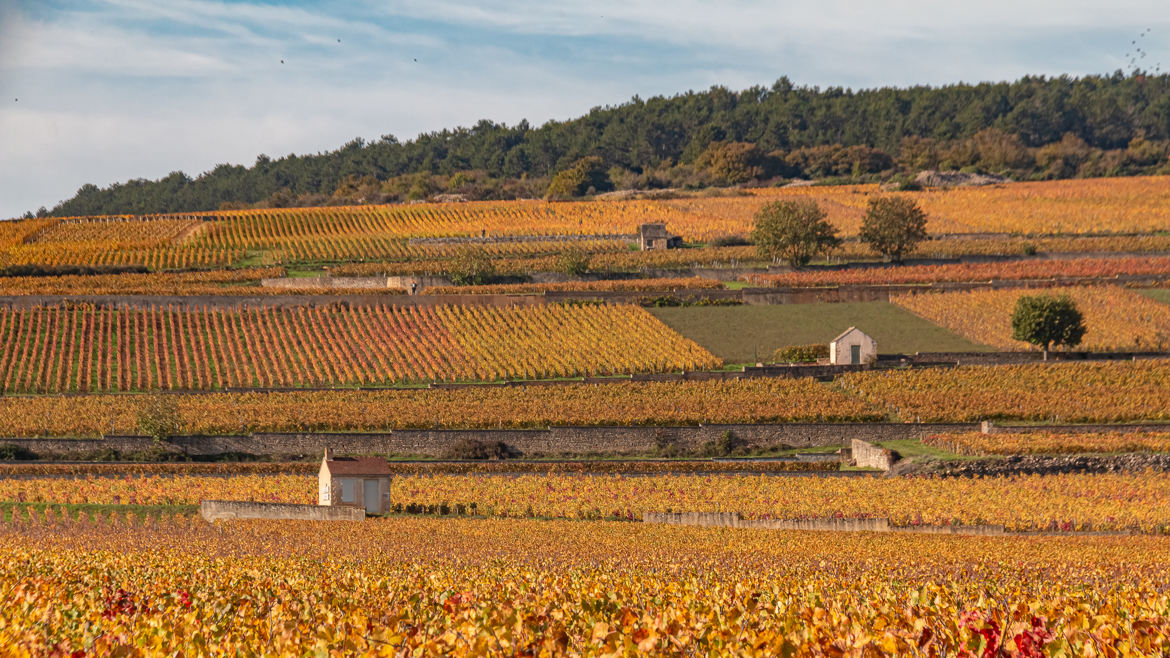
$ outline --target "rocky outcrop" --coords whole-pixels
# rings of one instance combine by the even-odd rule
[[[919,173],[914,180],[918,185],[925,187],[954,187],[977,186],[1000,184],[1010,182],[1008,178],[992,174],[980,174],[957,171],[946,171],[926,170]]]

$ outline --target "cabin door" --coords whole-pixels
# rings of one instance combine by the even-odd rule
[[[850,363],[855,364],[859,364],[861,361],[861,345],[850,345],[850,352],[851,358]]]
[[[377,480],[364,480],[364,495],[365,511],[369,514],[377,514],[381,513],[379,495],[379,484]]]

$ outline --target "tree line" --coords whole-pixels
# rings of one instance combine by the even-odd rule
[[[1120,73],[1081,77],[1028,77],[1009,82],[857,90],[798,86],[783,77],[770,86],[734,91],[722,87],[595,108],[580,118],[534,126],[525,121],[510,126],[485,120],[472,126],[425,134],[406,142],[389,135],[371,143],[358,138],[331,152],[273,158],[261,154],[252,166],[222,164],[194,178],[179,171],[155,181],[136,179],[102,188],[87,183],[75,196],[38,215],[75,215],[193,211],[240,207],[380,203],[426,199],[446,194],[468,199],[568,198],[616,189],[695,188],[786,180],[792,178],[868,181],[905,177],[924,169],[957,169],[1031,179],[1170,173],[1170,76]]]

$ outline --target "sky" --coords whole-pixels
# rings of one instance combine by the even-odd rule
[[[938,0],[699,1],[593,0],[589,2],[429,0],[326,2],[279,2],[196,0],[0,0],[0,219],[57,204],[88,182],[101,186],[134,178],[156,179],[176,170],[196,176],[220,163],[251,165],[260,153],[274,157],[334,150],[357,136],[371,141],[390,134],[401,139],[488,119],[509,124],[573,118],[599,106],[720,85],[735,89],[770,84],[783,75],[798,84],[860,88],[1016,79],[1024,75],[1079,75],[1131,69],[1127,55],[1139,46],[1147,55],[1138,61],[1146,71],[1170,62],[1170,15],[1162,0],[984,0],[978,3]]]

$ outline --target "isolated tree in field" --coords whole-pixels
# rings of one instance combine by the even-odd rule
[[[835,228],[825,219],[826,215],[815,202],[808,200],[794,201],[777,201],[766,204],[756,213],[752,239],[757,246],[762,256],[771,259],[782,258],[793,267],[801,267],[807,265],[814,255],[827,253],[841,244]]]
[[[1029,342],[1042,348],[1046,361],[1050,346],[1074,346],[1080,343],[1086,330],[1082,313],[1076,308],[1075,304],[1069,296],[1036,295],[1019,297],[1012,318],[1013,339]]]
[[[926,215],[913,200],[905,197],[881,197],[871,199],[859,235],[862,241],[868,243],[873,250],[896,263],[901,263],[905,254],[913,250],[916,245],[927,237],[926,228]]]

